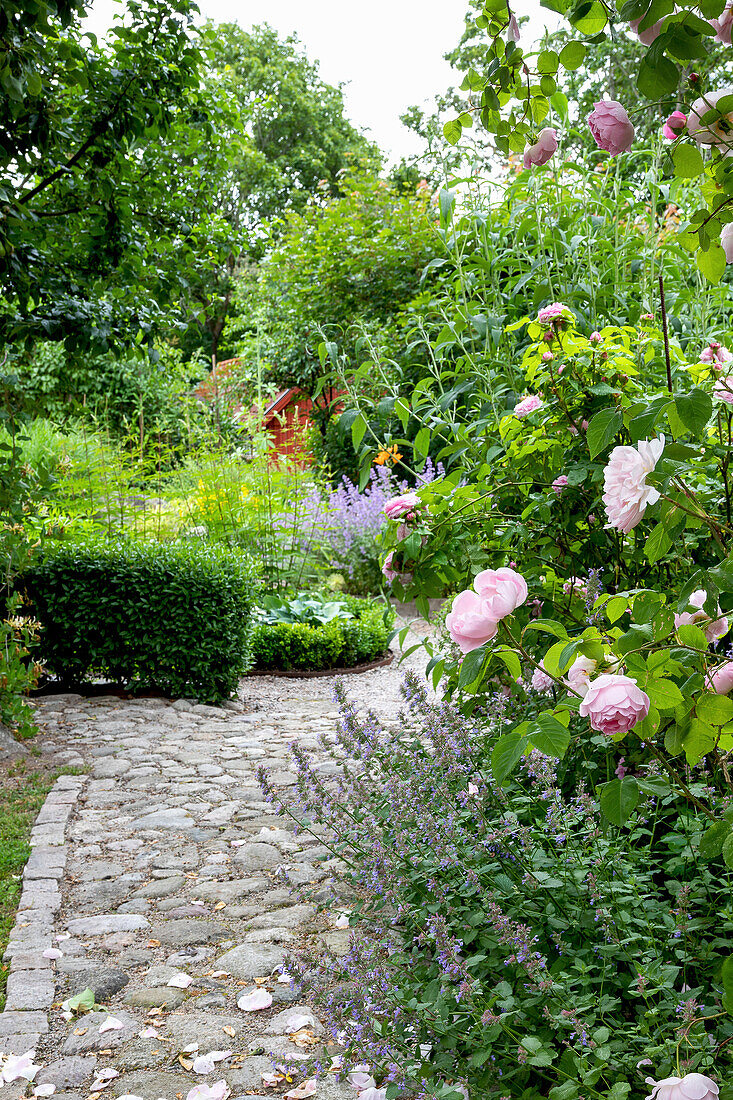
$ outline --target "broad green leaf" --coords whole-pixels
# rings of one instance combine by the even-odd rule
[[[706,651],[709,644],[705,633],[698,627],[693,624],[686,624],[677,628],[677,635],[681,643],[691,648],[702,651]]]
[[[616,622],[628,610],[629,602],[626,597],[616,596],[610,599],[605,606],[605,610],[610,623]]]
[[[536,619],[529,622],[524,630],[534,630],[551,634],[562,639],[567,639],[568,636],[567,631],[563,625],[553,620],[543,619]]]
[[[507,776],[511,773],[524,753],[527,743],[527,738],[516,732],[512,732],[499,737],[491,752],[491,767],[494,778],[497,783],[502,783]]]
[[[510,674],[515,680],[519,680],[522,674],[522,670],[520,660],[516,651],[506,646],[497,646],[492,651],[506,666]]]
[[[723,842],[722,849],[722,853],[725,864],[729,869],[733,869],[733,831],[726,836]]]
[[[450,145],[455,145],[460,141],[462,134],[462,126],[459,119],[453,119],[445,123],[443,127],[443,132],[446,139]]]
[[[704,165],[702,157],[697,147],[691,143],[680,143],[673,151],[672,156],[675,175],[680,178],[695,178],[703,172]]]
[[[722,726],[733,719],[733,701],[728,696],[709,693],[702,695],[696,703],[695,710],[698,718],[712,726]]]
[[[688,763],[692,766],[698,763],[701,759],[715,748],[719,730],[695,717],[690,724],[690,730],[684,741],[684,751]]]
[[[354,447],[357,451],[362,441],[367,427],[366,420],[362,413],[358,413],[351,426],[351,433]]]
[[[487,655],[484,645],[465,654],[461,662],[459,677],[459,688],[463,688],[472,683],[477,679],[480,674]]]
[[[687,393],[680,394],[675,397],[675,407],[680,418],[689,430],[696,434],[700,433],[705,427],[712,414],[713,409],[711,397],[701,389],[697,387]]]
[[[602,409],[591,419],[586,436],[591,458],[595,458],[599,453],[608,447],[622,426],[623,422],[622,414],[616,409]]]
[[[707,281],[715,286],[719,283],[726,268],[726,257],[723,248],[718,244],[712,243],[706,251],[700,250],[696,253],[697,266]]]
[[[580,67],[585,59],[587,50],[585,45],[578,41],[571,41],[566,44],[561,51],[559,57],[560,64],[567,70],[574,71]]]
[[[672,538],[668,533],[663,523],[658,523],[653,529],[646,541],[644,548],[645,555],[650,563],[653,564],[669,552],[672,546]]]
[[[564,756],[570,741],[570,735],[567,729],[549,712],[542,712],[530,726],[529,736],[534,746],[547,756],[558,758]]]
[[[650,679],[644,689],[655,707],[663,713],[673,711],[684,699],[678,686],[672,681],[665,679]]]
[[[571,24],[585,36],[592,37],[602,31],[608,21],[607,11],[603,4],[596,0],[581,0],[570,13],[568,17]]]
[[[710,860],[716,858],[721,855],[726,840],[731,834],[733,830],[733,824],[725,820],[715,822],[703,833],[699,843],[699,852],[702,858]]]
[[[617,778],[602,786],[600,796],[600,807],[605,818],[612,824],[622,826],[632,813],[637,804],[639,797],[639,790],[637,782],[633,777],[626,776],[621,780]]]

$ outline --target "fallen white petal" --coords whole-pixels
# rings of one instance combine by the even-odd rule
[[[237,1005],[241,1010],[249,1012],[269,1008],[272,1004],[273,999],[271,994],[266,989],[258,988],[250,992],[241,996],[237,1001]]]
[[[294,1033],[304,1028],[313,1027],[314,1023],[314,1016],[310,1013],[293,1013],[293,1015],[287,1017],[286,1022],[289,1033]]]
[[[27,1081],[32,1081],[41,1067],[32,1063],[35,1055],[35,1049],[31,1049],[22,1055],[16,1056],[9,1055],[3,1064],[0,1077],[3,1083],[9,1083],[18,1079],[23,1079]]]
[[[60,933],[53,936],[53,938],[58,942],[62,942],[67,940],[71,938],[71,933],[67,932],[63,932],[65,933]]]
[[[180,973],[175,975],[169,979],[166,986],[171,987],[185,989],[191,985],[193,981],[192,977],[184,973]]]
[[[304,1100],[316,1092],[316,1082],[315,1078],[310,1078],[295,1088],[284,1094],[286,1100]]]
[[[116,1099],[118,1100],[143,1100],[143,1098],[138,1096],[134,1094],[124,1094]],[[163,1100],[163,1098],[160,1099]]]
[[[230,1089],[225,1080],[222,1080],[211,1086],[204,1084],[200,1084],[192,1088],[186,1096],[186,1100],[225,1100],[230,1094]]]
[[[230,973],[226,971],[221,970],[211,972],[210,976],[216,978],[220,978],[229,977]]]
[[[109,1031],[118,1030],[122,1030],[124,1026],[123,1022],[116,1018],[108,1015],[107,1018],[103,1021],[98,1030],[99,1034]]]
[[[283,971],[277,978],[277,982],[283,984],[288,984],[292,982],[292,977],[288,972]]]
[[[205,1075],[214,1071],[215,1067],[214,1061],[209,1054],[198,1056],[193,1063],[193,1072],[201,1075]]]
[[[232,1050],[219,1050],[215,1051],[210,1051],[209,1056],[215,1063],[229,1058],[232,1054]]]
[[[138,1037],[145,1038],[158,1038],[159,1034],[157,1030],[152,1027],[147,1027],[138,1033]]]
[[[247,843],[247,840],[244,839],[234,840],[229,843],[233,847],[238,847],[243,845]]]
[[[37,1086],[34,1090],[33,1096],[41,1098],[50,1097],[56,1090],[56,1085],[54,1084],[48,1083]]]
[[[353,1070],[346,1076],[349,1083],[360,1092],[376,1086],[375,1078],[366,1071],[366,1067],[362,1068],[360,1067]]]
[[[386,1100],[386,1088],[369,1087],[358,1093],[358,1100]]]
[[[281,1074],[269,1072],[261,1073],[261,1078],[262,1082],[265,1087],[276,1087],[280,1082],[282,1078]]]
[[[48,948],[42,952],[42,957],[48,959],[52,960],[56,960],[63,957],[63,953],[60,949],[56,948]]]
[[[194,1053],[198,1051],[199,1047],[199,1043],[193,1043],[181,1049],[181,1053]]]
[[[349,917],[347,913],[340,913],[332,919],[333,927],[337,929],[349,929]]]

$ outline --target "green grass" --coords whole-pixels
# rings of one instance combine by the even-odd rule
[[[21,876],[31,850],[28,840],[36,816],[55,780],[57,772],[26,772],[24,762],[0,770],[0,955],[4,950],[13,926],[21,889]],[[8,965],[0,962],[0,1012],[4,1008]]]

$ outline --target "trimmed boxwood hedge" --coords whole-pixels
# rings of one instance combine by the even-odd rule
[[[368,599],[349,596],[339,596],[339,600],[345,604],[353,619],[334,619],[322,625],[311,625],[303,623],[255,623],[252,643],[256,668],[263,670],[325,670],[333,668],[345,668],[376,659],[386,651],[394,620],[394,611],[389,605]]]
[[[247,555],[200,542],[88,542],[61,543],[46,552],[42,560],[20,578],[19,584],[28,602],[28,612],[41,623],[40,656],[50,672],[67,684],[79,684],[93,676],[128,684],[132,690],[155,688],[171,696],[188,695],[213,703],[228,698],[251,665],[252,607],[256,582],[256,567]]]

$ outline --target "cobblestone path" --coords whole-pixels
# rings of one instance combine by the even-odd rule
[[[345,950],[349,931],[335,928],[333,917],[318,911],[318,904],[338,885],[330,852],[315,837],[295,836],[262,798],[255,771],[264,762],[278,787],[294,785],[287,746],[293,741],[315,749],[319,733],[336,720],[328,680],[278,681],[265,690],[249,679],[244,688],[260,696],[219,709],[180,701],[55,696],[39,701],[40,747],[54,764],[83,766],[88,774],[61,776],[45,804],[33,833],[34,852],[26,870],[20,910],[8,949],[12,962],[6,1011],[0,1016],[0,1050],[20,1055],[32,1047],[42,1068],[27,1091],[54,1084],[56,1100],[111,1096],[185,1098],[194,1085],[226,1081],[233,1097],[262,1094],[273,1067],[268,1054],[296,1057],[317,1050],[324,1029],[275,972],[291,941],[312,937],[338,951]],[[398,674],[390,670],[386,691],[384,670],[349,677],[361,698],[395,713]],[[66,1021],[61,1002],[90,987],[103,1009]],[[250,1014],[237,1008],[237,999],[258,987],[258,979],[274,998],[271,1008]],[[321,1082],[316,1096],[331,1100],[355,1097],[350,1086]],[[195,1059],[213,1052],[230,1052],[207,1073],[194,1072]],[[294,886],[307,886],[315,896],[305,904],[284,881],[283,869]],[[20,1080],[2,1089],[2,1100],[25,1094],[26,1084]],[[296,1081],[267,1089],[272,1097],[300,1084]]]

